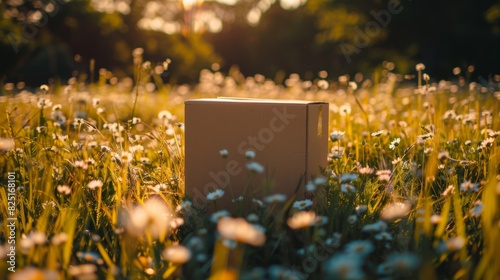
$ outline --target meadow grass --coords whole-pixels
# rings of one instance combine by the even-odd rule
[[[418,70],[418,81],[404,81],[401,75],[382,69],[375,80],[342,76],[335,80],[320,79],[305,81],[292,74],[283,87],[261,76],[247,77],[233,73],[228,76],[208,70],[202,71],[199,83],[194,87],[161,84],[161,71],[140,60],[133,80],[111,81],[104,70],[96,83],[88,85],[73,79],[64,87],[43,87],[29,91],[9,86],[0,97],[2,152],[0,163],[3,179],[0,191],[2,231],[0,237],[1,277],[7,279],[150,279],[404,279],[498,279],[500,275],[500,182],[500,163],[497,137],[500,133],[500,86],[498,81],[485,85],[469,82],[463,76],[452,82],[429,83],[429,77]],[[306,187],[314,199],[299,200],[274,194],[259,201],[242,198],[237,212],[219,211],[210,215],[184,197],[183,101],[189,98],[227,96],[318,100],[330,102],[330,136],[328,162],[322,177],[311,178]],[[8,172],[16,172],[16,273],[8,272]]]

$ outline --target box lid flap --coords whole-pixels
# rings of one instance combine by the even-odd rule
[[[185,102],[186,104],[203,102],[204,103],[216,102],[239,103],[260,103],[281,104],[300,104],[298,105],[307,104],[326,104],[326,102],[317,101],[299,100],[275,99],[259,99],[251,98],[229,97],[220,97],[216,98],[205,98],[186,100]]]

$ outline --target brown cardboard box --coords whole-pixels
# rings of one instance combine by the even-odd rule
[[[242,195],[245,189],[247,195],[260,199],[270,194],[283,193],[290,199],[298,188],[297,199],[304,198],[305,183],[313,177],[320,175],[320,167],[326,167],[327,162],[328,128],[328,103],[308,101],[253,99],[209,98],[205,99],[189,100],[185,102],[185,178],[186,194],[193,199],[194,205],[200,205],[206,202],[206,195],[217,189],[223,189],[224,195],[217,203],[217,209],[231,209],[232,200]],[[265,168],[263,173],[250,172],[247,168],[248,162],[257,162]],[[256,156],[253,160],[248,160],[244,154],[249,150],[254,151]],[[220,154],[220,150],[227,150],[228,154],[225,158]]]

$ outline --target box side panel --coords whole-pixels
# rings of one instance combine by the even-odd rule
[[[328,141],[328,125],[329,117],[328,115],[329,111],[328,104],[308,104],[307,153],[307,178],[308,180],[315,176],[320,176],[320,167],[325,168],[327,165]]]
[[[292,194],[300,177],[305,175],[307,107],[303,105],[290,104],[207,102],[186,102],[185,109],[185,122],[186,126],[185,139],[185,174],[186,194],[192,198],[197,205],[206,202],[206,195],[216,189],[223,189],[225,193],[223,199],[217,201],[217,209],[231,208],[231,199],[241,196],[246,188],[248,196],[251,192],[259,192],[254,196],[259,199],[268,193],[278,193]],[[253,150],[256,155],[254,161],[265,167],[265,172],[261,174],[251,174],[246,167],[248,161],[245,157],[246,150]],[[228,152],[227,158],[222,158],[218,152],[225,148]],[[272,189],[268,188],[273,185]]]
[[[206,200],[206,195],[216,189],[223,189],[226,193],[224,197],[230,196],[228,187],[231,183],[232,176],[241,174],[243,170],[240,163],[235,160],[235,151],[237,147],[236,139],[240,139],[247,135],[252,133],[253,113],[254,108],[232,104],[212,103],[208,104],[198,103],[185,103],[185,176],[186,194],[192,197],[195,204],[203,204]],[[226,149],[230,153],[226,159],[221,156],[220,151]]]
[[[272,179],[271,187],[265,190],[266,194],[282,193],[291,198],[300,183],[300,197],[302,197],[304,186],[303,179],[306,174],[306,145],[307,107],[303,105],[271,104],[265,104],[263,112],[263,123],[258,132],[257,136],[264,144],[261,151],[256,151],[257,155],[255,160],[265,166],[268,177]]]

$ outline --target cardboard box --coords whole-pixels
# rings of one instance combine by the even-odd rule
[[[206,196],[216,189],[224,189],[224,195],[217,203],[217,209],[231,209],[232,201],[242,195],[245,189],[247,195],[260,199],[270,194],[281,193],[291,198],[298,189],[297,199],[304,198],[306,182],[314,176],[320,176],[320,167],[327,167],[328,127],[328,103],[308,101],[286,100],[209,98],[205,99],[189,100],[185,102],[185,190],[187,195],[192,198],[195,205],[201,205],[207,201]],[[250,162],[256,162],[264,166],[264,172],[259,174],[248,170],[246,165]],[[255,158],[249,161],[244,154],[249,150],[255,151]],[[220,150],[227,150],[228,154],[225,158],[220,154]]]

